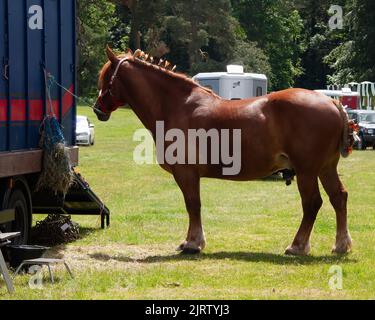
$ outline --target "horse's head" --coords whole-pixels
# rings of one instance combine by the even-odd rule
[[[121,84],[119,80],[120,76],[119,74],[121,65],[126,62],[129,55],[127,54],[121,57],[117,57],[108,46],[106,51],[109,61],[104,65],[100,73],[99,80],[99,95],[96,102],[94,107],[94,111],[100,121],[108,121],[113,111],[126,104],[126,102],[122,95],[121,88]]]

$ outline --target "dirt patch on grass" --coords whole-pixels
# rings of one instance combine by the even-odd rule
[[[84,246],[71,245],[65,246],[58,246],[53,248],[47,252],[46,256],[56,258],[60,258],[65,259],[72,268],[78,271],[83,270],[92,269],[100,271],[101,270],[132,269],[148,266],[144,263],[149,257],[160,256],[166,256],[176,254],[176,252],[172,250],[170,245],[134,245],[112,244],[113,245],[94,246],[90,245]]]

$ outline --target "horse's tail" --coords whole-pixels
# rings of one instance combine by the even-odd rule
[[[340,152],[342,156],[342,157],[346,158],[352,153],[353,147],[355,141],[354,136],[355,132],[355,125],[353,121],[350,121],[348,115],[340,101],[334,100],[335,105],[336,105],[340,112],[341,117],[343,122],[343,129],[341,141],[340,146]]]

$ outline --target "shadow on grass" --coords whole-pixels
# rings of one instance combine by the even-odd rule
[[[302,265],[325,264],[332,264],[355,263],[358,261],[347,255],[340,256],[336,255],[312,256],[299,257],[289,256],[279,254],[255,252],[217,252],[215,253],[204,253],[196,255],[189,255],[181,253],[173,255],[161,256],[151,256],[141,259],[135,259],[122,255],[111,256],[106,254],[96,253],[91,255],[91,258],[103,261],[107,261],[111,259],[121,262],[130,263],[128,262],[147,263],[158,263],[182,261],[227,260],[236,261],[257,262],[268,263],[280,265]]]
[[[142,262],[139,260],[135,259],[121,255],[122,256],[114,256],[104,253],[92,253],[94,254],[89,254],[89,256],[90,258],[104,262],[106,262],[110,260],[115,260],[119,262],[129,263],[138,262]]]
[[[195,256],[183,254],[184,253],[164,257],[160,256],[148,257],[143,260],[137,261],[140,262],[149,263],[166,261],[187,260],[232,260],[252,262],[259,262],[283,265],[302,265],[323,264],[349,263],[356,262],[356,261],[347,256],[323,255],[325,256],[308,256],[302,257],[288,256],[279,254],[256,252],[218,252],[214,253],[204,253]]]

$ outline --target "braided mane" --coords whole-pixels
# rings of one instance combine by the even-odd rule
[[[217,97],[220,97],[210,89],[202,86],[197,82],[191,78],[184,74],[176,72],[177,66],[171,63],[167,60],[160,58],[155,58],[139,49],[132,54],[131,52],[121,54],[117,57],[121,59],[128,57],[134,58],[128,60],[130,61],[141,64],[166,73],[171,75],[179,79],[184,80],[194,85],[199,87],[209,93]],[[107,62],[104,66],[100,72],[99,77],[99,87],[104,80],[104,76],[111,64],[111,62]]]

